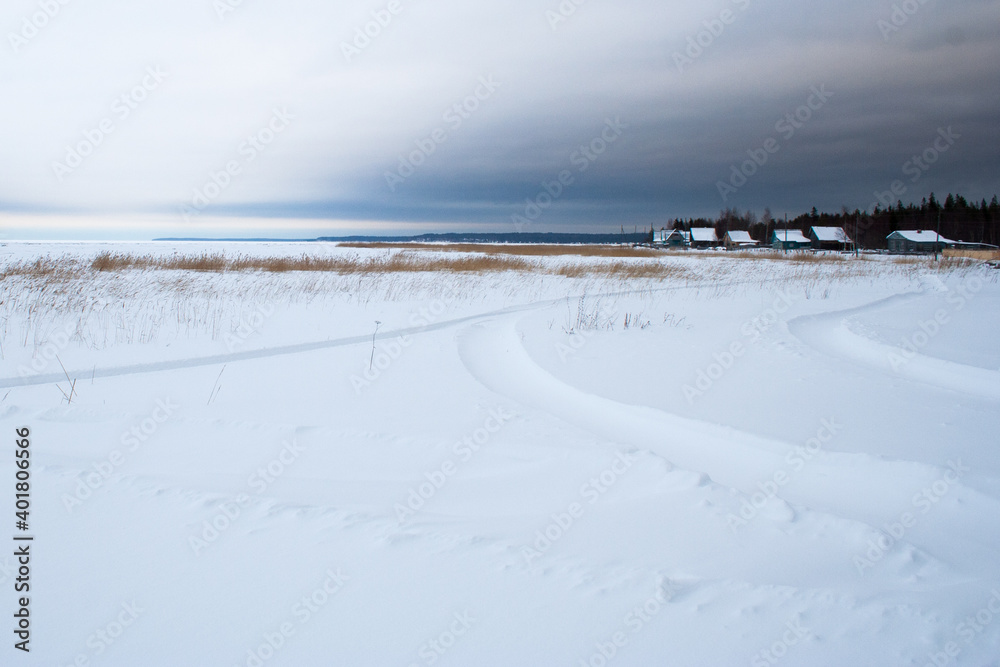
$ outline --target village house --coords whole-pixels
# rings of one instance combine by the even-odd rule
[[[659,231],[654,233],[653,244],[673,248],[682,248],[689,246],[689,238],[687,233],[682,230],[661,228]]]
[[[698,248],[707,248],[719,246],[719,240],[716,231],[714,227],[692,227],[690,230],[690,241],[691,247]]]
[[[939,235],[935,231],[919,230],[900,230],[893,232],[887,236],[888,249],[890,253],[899,254],[929,254],[941,251],[946,248],[955,246],[956,242]]]
[[[723,241],[725,248],[730,251],[735,250],[754,248],[759,245],[750,235],[747,231],[736,230],[726,231]]]
[[[854,244],[842,227],[836,227],[814,226],[810,229],[809,236],[814,250],[846,250]]]
[[[812,247],[811,241],[798,229],[783,229],[775,228],[771,240],[772,247],[777,250],[804,250]]]

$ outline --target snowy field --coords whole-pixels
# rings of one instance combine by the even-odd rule
[[[103,250],[165,256],[221,251],[264,256],[380,257],[397,251],[296,244],[7,244],[0,249],[0,418],[1,540],[14,545],[15,430],[31,429],[31,654],[13,650],[16,565],[12,546],[0,550],[0,607],[8,620],[0,664],[127,666],[464,666],[993,665],[1000,664],[1000,346],[1000,273],[983,265],[871,258],[805,262],[688,253],[657,258],[526,257],[530,270],[461,272],[200,272],[156,269],[90,270],[90,261]],[[650,268],[642,278],[604,269],[617,261]],[[27,263],[46,257],[64,272],[26,271]]]

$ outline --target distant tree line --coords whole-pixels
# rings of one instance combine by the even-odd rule
[[[873,212],[856,210],[850,211],[844,206],[839,213],[820,213],[814,206],[810,212],[787,220],[788,229],[797,229],[807,234],[811,226],[842,227],[849,236],[865,248],[883,249],[887,247],[886,237],[896,230],[937,230],[940,216],[940,232],[943,237],[953,240],[1000,245],[1000,204],[995,194],[989,203],[984,199],[979,203],[967,201],[964,196],[948,194],[942,205],[932,193],[918,204],[897,202],[895,207],[883,208],[877,205]],[[692,227],[714,227],[720,239],[730,230],[748,231],[753,239],[763,243],[769,243],[774,228],[785,229],[785,220],[775,220],[767,207],[759,217],[754,211],[741,212],[735,208],[725,208],[715,220],[704,218],[674,219],[669,226],[687,231]]]

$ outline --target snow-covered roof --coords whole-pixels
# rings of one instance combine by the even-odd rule
[[[696,242],[717,242],[718,240],[715,228],[711,227],[700,228],[692,227],[690,232],[692,240]]]
[[[732,243],[755,243],[748,231],[732,230],[727,232],[727,235]]]
[[[942,236],[939,237],[935,231],[931,231],[923,230],[919,231],[911,230],[898,230],[889,235],[891,236],[895,235],[909,241],[920,243],[930,243],[939,242],[945,244],[954,244],[955,242]]]
[[[994,245],[975,242],[955,241],[949,241],[950,244],[957,246],[974,246],[978,249],[996,249],[999,247]]]
[[[842,227],[836,227],[814,226],[811,228],[818,241],[823,242],[827,242],[850,243],[851,241]]]
[[[785,241],[789,242],[809,244],[811,241],[803,235],[801,231],[797,229],[790,229],[788,230],[775,228],[774,232],[775,238],[780,241],[785,242]]]

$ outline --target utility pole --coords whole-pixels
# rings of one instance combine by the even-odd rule
[[[935,261],[938,261],[938,253],[940,242],[940,236],[941,214],[941,209],[939,208],[938,210],[937,227],[935,247],[935,258],[934,256]]]
[[[860,212],[855,217],[855,238],[853,239],[854,243],[855,255],[856,259],[859,255],[859,226]]]
[[[787,212],[784,216],[784,238],[783,251],[786,255],[788,251],[787,241],[788,241],[787,231],[788,233],[788,225]]]

